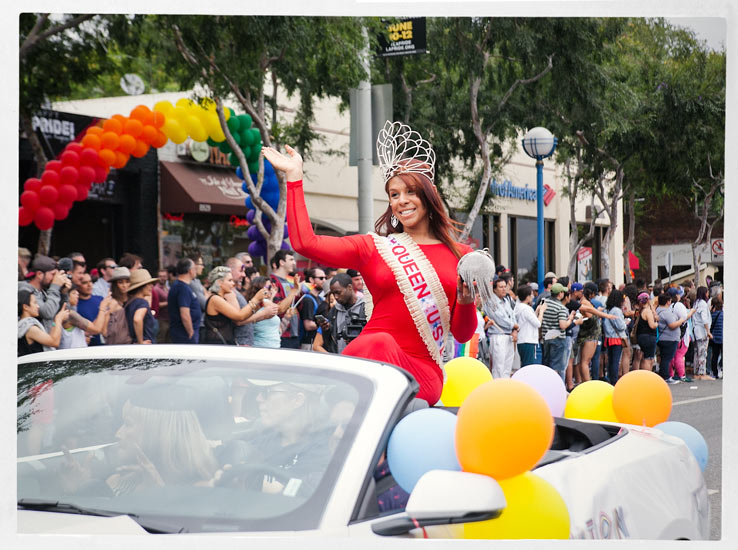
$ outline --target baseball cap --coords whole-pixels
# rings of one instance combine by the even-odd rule
[[[34,271],[48,272],[57,269],[57,263],[51,258],[47,256],[43,255],[38,255],[33,261],[31,265],[31,270]]]
[[[649,301],[650,300],[650,296],[647,292],[643,292],[639,294],[638,293],[637,299],[638,303],[643,304]]]
[[[672,287],[668,289],[667,293],[671,296],[681,296],[685,293],[684,292],[681,288],[673,287]]]
[[[551,296],[555,296],[561,293],[566,291],[566,288],[562,285],[558,283],[554,283],[550,288]]]
[[[532,290],[537,291],[539,290],[538,284],[536,282],[533,282],[529,283],[529,285]]]
[[[556,274],[552,272],[547,272],[544,277],[545,278],[558,278]]]
[[[500,264],[498,264],[495,269],[495,273],[498,274],[503,273],[507,271],[507,269],[504,265]]]
[[[120,266],[115,268],[111,277],[110,282],[122,279],[130,279],[131,274],[128,268]]]
[[[577,282],[573,282],[571,285],[571,291],[579,291],[583,290],[583,286],[581,283]]]

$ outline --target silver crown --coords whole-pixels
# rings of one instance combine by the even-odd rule
[[[385,183],[397,174],[406,173],[419,173],[428,177],[434,184],[435,154],[433,149],[428,141],[424,140],[418,132],[413,130],[407,125],[400,122],[394,122],[386,121],[383,129],[379,132],[377,140],[377,153],[379,160],[379,165]]]

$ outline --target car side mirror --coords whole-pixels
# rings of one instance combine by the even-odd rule
[[[482,521],[497,518],[506,506],[506,500],[500,485],[492,478],[484,475],[465,472],[441,470],[432,470],[423,475],[418,481],[409,498],[404,515],[372,524],[372,531],[376,534],[384,536],[402,535],[416,528],[434,525],[444,525]]]

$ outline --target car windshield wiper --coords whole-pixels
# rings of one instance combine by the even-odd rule
[[[112,511],[85,507],[70,503],[53,500],[35,499],[24,498],[17,501],[18,507],[29,510],[65,513],[104,517],[112,517],[124,515],[129,517],[149,533],[160,534],[171,534],[188,532],[184,526],[173,525],[160,521],[140,518],[137,514]]]

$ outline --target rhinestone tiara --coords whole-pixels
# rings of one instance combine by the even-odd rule
[[[377,139],[377,153],[379,161],[379,165],[385,184],[394,176],[404,173],[418,173],[426,176],[434,184],[435,154],[433,148],[418,132],[413,130],[407,125],[398,121],[392,122],[386,121],[384,127],[379,133]]]

